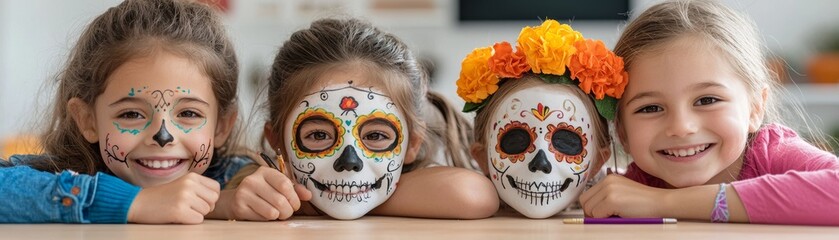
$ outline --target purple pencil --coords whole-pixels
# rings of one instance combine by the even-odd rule
[[[678,221],[674,218],[569,218],[567,219],[563,219],[563,223],[568,224],[674,224]]]

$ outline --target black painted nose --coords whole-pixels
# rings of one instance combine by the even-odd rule
[[[528,165],[529,170],[534,173],[537,171],[541,171],[547,174],[551,172],[552,168],[551,164],[548,160],[544,151],[540,149],[536,156],[532,159]]]
[[[160,130],[153,136],[153,140],[158,143],[161,147],[163,147],[174,140],[173,136],[168,132],[165,126],[165,120],[161,120],[164,122],[162,122]]]
[[[333,167],[336,172],[347,171],[351,171],[360,172],[363,168],[364,163],[356,154],[354,147],[348,145],[343,151],[339,158],[334,161]]]

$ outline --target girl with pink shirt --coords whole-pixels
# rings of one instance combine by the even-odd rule
[[[839,161],[835,155],[811,144],[782,124],[776,93],[780,92],[776,75],[768,69],[763,45],[751,20],[715,1],[669,1],[651,7],[627,26],[615,48],[615,53],[623,57],[631,80],[619,104],[616,122],[618,136],[626,151],[634,160],[624,176],[612,174],[580,196],[587,217],[670,217],[718,222],[824,225],[839,225]]]

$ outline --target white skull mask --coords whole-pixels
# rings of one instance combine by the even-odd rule
[[[487,131],[487,151],[489,171],[493,182],[502,200],[524,215],[531,218],[545,218],[555,215],[576,200],[585,186],[586,173],[591,162],[595,155],[595,144],[592,139],[594,130],[589,115],[595,109],[586,109],[581,99],[571,92],[568,85],[550,84],[534,86],[517,90],[503,99],[495,113],[491,116]]]
[[[347,84],[339,84],[326,87],[322,90],[305,96],[287,120],[285,128],[286,134],[284,143],[293,167],[296,180],[313,193],[312,204],[330,216],[339,219],[352,219],[359,218],[385,201],[393,194],[400,177],[409,137],[404,117],[390,98],[374,88],[360,88],[353,86],[351,81]]]

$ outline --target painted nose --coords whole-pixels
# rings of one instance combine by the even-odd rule
[[[153,140],[158,143],[161,146],[159,147],[163,147],[167,144],[174,141],[174,140],[173,136],[169,133],[165,126],[165,120],[162,120],[162,122],[160,130],[153,136]]]
[[[334,161],[333,167],[336,172],[347,171],[351,171],[360,172],[363,168],[364,163],[356,154],[355,148],[351,146],[347,146],[343,151],[339,158]]]
[[[531,172],[536,173],[537,171],[541,171],[546,174],[548,174],[552,171],[552,167],[546,156],[545,151],[540,149],[536,155],[530,162],[528,165],[528,168]]]

